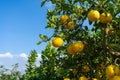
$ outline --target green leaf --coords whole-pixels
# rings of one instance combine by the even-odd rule
[[[42,41],[45,41],[43,42],[47,41],[48,37],[45,35],[40,34],[39,36],[41,40],[42,38]]]
[[[37,45],[39,45],[43,42],[41,41],[39,41],[38,40]]]
[[[46,0],[43,0],[41,3],[41,7],[45,4]]]
[[[115,50],[120,51],[120,45],[116,44],[109,44],[109,46],[110,48]]]

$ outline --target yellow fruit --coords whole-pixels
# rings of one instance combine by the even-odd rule
[[[62,22],[66,22],[68,19],[69,18],[68,15],[62,15],[60,18],[61,23]]]
[[[83,65],[82,72],[89,72],[90,70],[90,69],[86,64],[84,67]]]
[[[97,21],[100,17],[100,13],[96,10],[91,10],[88,14],[88,20],[91,21]]]
[[[64,80],[70,80],[70,78],[64,78]]]
[[[120,80],[120,76],[115,76],[111,79],[109,80]]]
[[[84,48],[84,46],[83,42],[76,42],[74,43],[73,44],[73,50],[75,53],[80,52],[82,52]]]
[[[100,22],[103,23],[108,23],[112,21],[112,15],[109,13],[102,13],[100,16]]]
[[[70,44],[67,48],[67,52],[70,54],[74,54],[80,52],[82,52],[84,48],[84,46],[85,46],[83,42],[76,42],[72,44]]]
[[[99,80],[96,78],[92,78],[92,80]]]
[[[68,22],[64,27],[67,29],[73,29],[74,27],[74,22],[72,21],[70,22]]]
[[[59,47],[63,45],[63,39],[59,37],[55,37],[52,41],[53,46],[55,47]]]
[[[68,55],[69,54],[74,54],[75,52],[73,50],[73,44],[70,44],[67,48]]]
[[[79,80],[88,80],[85,76],[81,76],[80,78],[79,76]]]
[[[114,72],[115,66],[113,65],[108,65],[106,68],[106,78],[108,79],[112,78],[115,74],[115,70]]]

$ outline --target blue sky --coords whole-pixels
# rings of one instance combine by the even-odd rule
[[[39,39],[39,34],[47,34],[52,32],[44,28],[46,25],[46,11],[47,9],[52,7],[50,3],[47,3],[44,7],[40,7],[40,2],[43,0],[0,0],[0,65],[5,65],[5,67],[10,68],[12,64],[19,63],[19,66],[22,68],[19,70],[23,70],[25,69],[24,66],[27,60],[27,56],[31,53],[29,52],[34,49],[37,50],[37,51],[39,55],[39,60],[40,58],[40,54],[42,49],[43,50],[44,49],[46,44],[44,43],[39,46],[37,45],[36,44]]]
[[[24,72],[25,68],[25,64],[27,63],[27,57],[29,56],[30,52],[30,51],[35,49],[38,53],[37,63],[39,66],[38,62],[39,63],[38,61],[41,60],[41,51],[44,50],[46,43],[42,43],[40,46],[36,45],[37,41],[39,41],[39,34],[41,34],[52,35],[52,31],[45,29],[46,23],[46,19],[47,9],[49,9],[53,8],[53,6],[50,2],[45,4],[45,6],[41,7],[40,8],[40,4],[42,0],[0,0],[0,65],[4,65],[7,68],[11,68],[13,64],[18,63],[19,63],[19,70],[23,72]],[[87,24],[88,26],[88,20],[86,24],[85,22],[85,26]]]

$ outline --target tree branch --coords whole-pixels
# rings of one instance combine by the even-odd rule
[[[104,32],[102,45],[106,53],[108,50],[108,48],[106,43],[108,35],[109,30],[107,29],[109,28],[104,28]]]

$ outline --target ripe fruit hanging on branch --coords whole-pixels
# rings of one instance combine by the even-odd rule
[[[69,45],[67,49],[68,54],[75,54],[83,51],[83,50],[85,46],[84,42],[82,42],[76,41],[78,42],[74,42],[74,43]]]
[[[67,15],[63,15],[60,17],[60,21],[63,23],[66,22],[69,18],[69,16]]]
[[[67,23],[67,25],[66,23],[64,27],[67,29],[73,29],[74,27],[74,23],[75,22],[71,21]]]
[[[56,47],[61,47],[63,44],[63,39],[59,37],[54,37],[52,41],[53,46]]]
[[[85,65],[84,67],[83,65],[82,72],[86,73],[90,71],[90,70],[89,66]]]
[[[73,50],[73,44],[70,44],[67,48],[68,55],[69,54],[74,54],[75,52]]]
[[[109,79],[113,77],[114,75],[114,70],[115,66],[114,65],[110,65],[106,67],[106,78]]]
[[[99,11],[95,10],[91,10],[88,14],[88,20],[92,22],[92,21],[96,21],[99,20],[100,16],[100,15]]]
[[[77,42],[73,43],[73,50],[75,53],[80,52],[82,52],[84,48],[84,46],[85,46],[83,42]]]
[[[116,3],[120,3],[120,1],[119,0],[113,1],[115,0],[97,0],[99,1],[91,0],[46,0],[49,1],[55,1],[54,5],[55,5],[53,9],[48,11],[47,19],[48,19],[50,23],[48,24],[54,24],[54,27],[49,26],[46,26],[54,31],[50,38],[47,39],[50,40],[53,36],[58,35],[61,37],[55,37],[52,41],[52,43],[54,47],[50,47],[52,48],[57,47],[55,55],[51,56],[54,59],[48,58],[48,63],[55,63],[52,65],[46,66],[44,67],[48,67],[52,68],[57,67],[56,72],[53,68],[53,70],[49,69],[47,69],[52,71],[49,73],[54,75],[50,75],[51,80],[59,80],[57,79],[63,80],[67,79],[74,80],[72,79],[81,80],[119,80],[120,72],[120,71],[119,67],[115,66],[120,64],[117,62],[120,61],[115,58],[119,58],[120,48],[120,24],[119,19],[120,8],[118,4],[113,4]],[[53,16],[57,16],[57,18],[53,19],[52,18]],[[87,43],[83,42],[87,40]],[[47,77],[50,74],[46,74]],[[114,64],[115,65],[110,65],[110,64]],[[64,46],[63,44],[64,41]],[[56,78],[54,77],[57,76]]]
[[[109,65],[106,67],[106,77],[108,80],[116,80],[116,79],[114,79],[115,76],[119,76],[120,77],[120,70],[118,66],[115,66],[115,65]],[[119,80],[118,78],[117,80]],[[113,78],[113,79],[112,79]]]
[[[109,13],[102,13],[100,16],[100,22],[103,23],[108,23],[112,21],[112,15]]]

